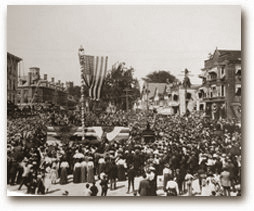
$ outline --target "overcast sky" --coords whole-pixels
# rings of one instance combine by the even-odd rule
[[[55,77],[55,80],[72,81],[76,84],[80,84],[80,69],[78,59],[78,48],[83,45],[87,54],[99,56],[109,56],[108,70],[116,61],[123,61],[129,66],[135,67],[135,76],[140,79],[154,70],[168,70],[179,79],[183,79],[182,72],[187,67],[193,75],[191,79],[192,83],[201,83],[198,75],[209,52],[213,53],[215,48],[241,50],[241,8],[237,6],[135,6],[8,6],[7,29],[7,51],[23,59],[23,73],[27,73],[29,67],[36,66],[41,69],[41,75],[47,73],[49,78]]]

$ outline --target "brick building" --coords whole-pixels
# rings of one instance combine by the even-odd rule
[[[66,106],[68,103],[68,94],[66,88],[64,87],[64,83],[61,83],[61,81],[55,82],[55,78],[51,78],[51,81],[48,81],[47,76],[47,74],[44,74],[43,78],[41,78],[40,73],[40,69],[37,67],[31,67],[29,70],[28,75],[23,77],[20,77],[18,88],[18,95],[19,93],[18,103],[22,105],[26,104],[41,103],[48,103],[56,105]]]
[[[18,72],[20,63],[22,60],[22,59],[14,55],[7,52],[7,100],[15,104],[17,103],[17,96],[18,78]]]
[[[223,50],[216,49],[213,55],[211,55],[209,59],[204,61],[204,67],[200,76],[203,80],[202,85],[199,89],[200,109],[206,111],[207,115],[211,116],[213,118],[219,118],[236,119],[241,120],[241,51]]]

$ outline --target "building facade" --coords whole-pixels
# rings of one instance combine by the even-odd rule
[[[22,105],[29,104],[34,104],[47,103],[57,105],[66,106],[68,103],[68,94],[66,88],[64,87],[64,83],[61,83],[61,81],[55,82],[55,78],[51,78],[51,81],[48,81],[47,76],[47,74],[44,74],[43,78],[41,78],[40,73],[40,69],[37,67],[31,67],[29,70],[28,75],[23,77],[20,77],[18,88],[18,93],[19,97],[18,100],[18,104]]]
[[[174,114],[178,114],[182,116],[183,115],[187,113],[185,112],[191,112],[199,110],[199,106],[198,91],[199,85],[194,85],[194,84],[187,88],[186,88],[181,84],[171,84],[169,90],[167,94],[166,101],[168,106],[171,107],[173,115]]]
[[[241,51],[221,50],[216,49],[213,55],[211,55],[209,59],[204,61],[204,67],[200,76],[203,80],[202,85],[199,89],[199,98],[200,102],[199,109],[207,112],[205,113],[215,119],[221,118],[232,119],[241,119]]]
[[[145,109],[145,108],[154,109],[154,108],[159,112],[171,115],[177,114],[183,116],[187,111],[191,112],[199,109],[199,104],[198,91],[199,85],[193,85],[186,89],[178,82],[175,83],[168,84],[166,83],[144,83],[142,94],[142,98],[141,101],[143,104],[142,108]]]
[[[7,100],[15,104],[17,103],[17,97],[18,79],[18,74],[20,62],[22,61],[22,59],[14,55],[7,52]]]

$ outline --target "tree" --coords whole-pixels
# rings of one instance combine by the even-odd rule
[[[169,71],[159,70],[160,71],[155,71],[151,73],[150,73],[144,78],[142,79],[147,82],[160,83],[172,83],[172,82],[176,81],[176,77],[174,75],[170,74],[170,72]]]
[[[74,87],[69,87],[68,90],[67,90],[69,94],[73,96],[77,101],[80,99],[81,95],[81,87],[79,86],[72,86]],[[88,90],[85,90],[87,93],[88,95]]]
[[[101,95],[102,99],[100,99],[108,104],[110,102],[115,105],[118,109],[123,109],[124,111],[127,107],[127,103],[128,104],[128,108],[132,108],[137,99],[140,97],[140,91],[138,81],[137,79],[133,77],[134,68],[125,66],[125,62],[124,64],[123,62],[116,66],[113,66],[112,69],[107,75],[104,82]]]

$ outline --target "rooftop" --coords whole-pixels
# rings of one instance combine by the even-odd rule
[[[14,55],[8,52],[7,53],[7,57],[11,57],[17,60],[17,61],[21,61],[22,59],[21,58]]]
[[[210,56],[210,58],[204,61],[205,68],[209,68],[213,66],[214,64],[219,62],[219,63],[227,61],[240,61],[241,59],[241,50],[229,50],[217,49],[216,47],[216,49],[213,54],[213,55]]]

